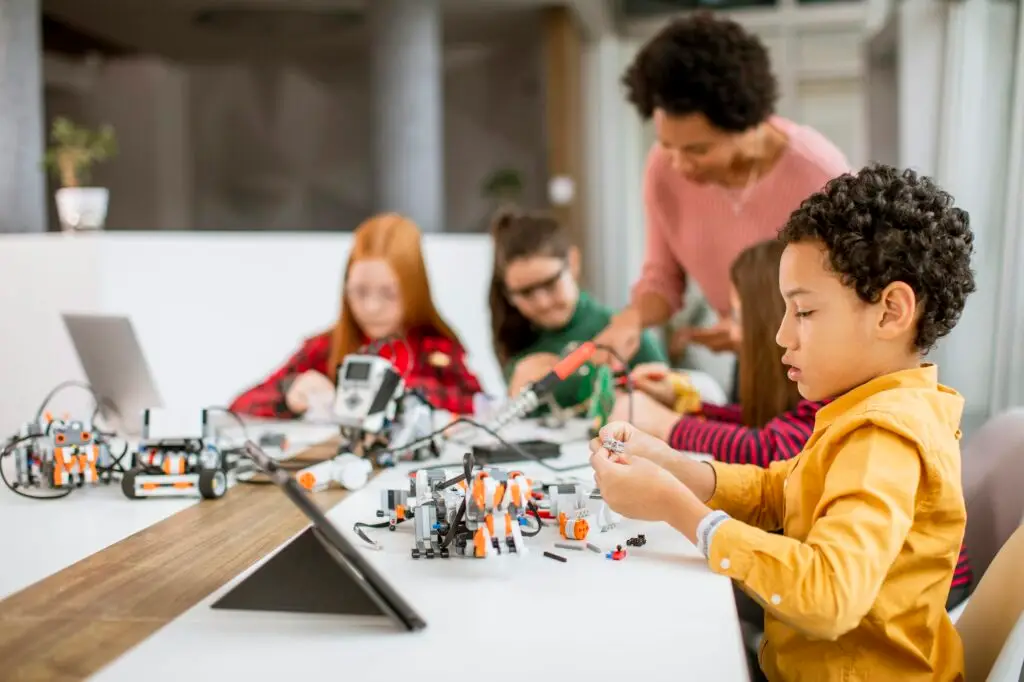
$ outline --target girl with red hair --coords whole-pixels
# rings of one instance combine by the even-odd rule
[[[464,349],[451,327],[443,320],[433,303],[422,252],[420,231],[411,220],[395,214],[382,214],[369,219],[357,228],[345,273],[339,316],[333,328],[306,340],[296,353],[270,376],[235,399],[229,408],[237,414],[286,419],[301,417],[311,405],[333,401],[337,370],[347,354],[370,351],[392,360],[410,388],[419,389],[433,406],[456,414],[472,413],[473,395],[482,390],[476,377],[466,366]],[[395,336],[402,338],[394,343],[374,343]]]

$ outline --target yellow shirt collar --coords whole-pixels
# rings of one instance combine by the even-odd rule
[[[838,417],[846,413],[856,405],[877,393],[898,388],[925,388],[938,389],[938,369],[933,363],[924,363],[919,367],[886,374],[871,380],[847,392],[821,408],[816,415],[814,431],[823,430]]]

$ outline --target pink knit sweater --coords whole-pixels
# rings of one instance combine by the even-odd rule
[[[771,123],[788,134],[788,146],[774,167],[744,193],[729,190],[717,185],[701,185],[691,182],[672,168],[669,154],[656,144],[649,153],[644,178],[644,204],[647,222],[645,256],[641,277],[632,290],[634,299],[642,292],[657,292],[676,311],[680,309],[687,276],[692,277],[719,315],[727,315],[729,308],[729,270],[734,259],[747,247],[775,236],[793,211],[811,194],[821,189],[828,180],[849,170],[848,163],[842,152],[817,131],[774,116]],[[739,204],[739,194],[745,195]]]

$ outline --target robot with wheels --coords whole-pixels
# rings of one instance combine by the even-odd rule
[[[80,487],[102,481],[109,482],[110,463],[111,459],[109,448],[89,422],[69,419],[55,420],[48,413],[43,420],[25,424],[15,439],[16,444],[12,449],[16,465],[16,479],[14,485],[23,488],[45,488],[56,489]]]
[[[199,496],[205,499],[218,499],[227,491],[232,462],[218,447],[213,436],[207,411],[179,413],[162,409],[149,409],[144,412],[142,437],[131,468],[122,478],[122,490],[129,499],[163,496]]]
[[[417,392],[406,390],[404,381],[389,359],[369,355],[348,355],[339,367],[333,417],[340,427],[342,439],[337,458],[302,469],[295,477],[309,491],[320,491],[334,482],[350,490],[361,488],[367,482],[374,464],[381,467],[392,466],[399,461],[437,458],[441,451],[441,436],[429,437],[433,430],[432,407]],[[410,448],[392,448],[410,443]]]

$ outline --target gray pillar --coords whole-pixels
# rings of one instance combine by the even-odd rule
[[[413,219],[424,232],[445,231],[445,218],[443,104],[442,20],[439,0],[373,0],[367,5],[371,33],[371,109],[374,204],[375,211],[397,211]]]
[[[0,232],[42,232],[46,230],[47,217],[45,199],[45,172],[41,167],[45,142],[43,128],[43,96],[40,0],[0,0]]]

